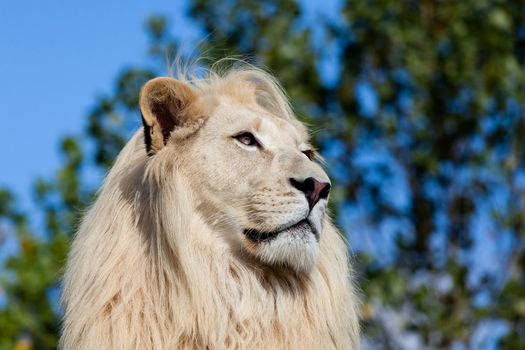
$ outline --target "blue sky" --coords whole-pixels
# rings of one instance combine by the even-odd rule
[[[146,62],[147,40],[144,30],[144,21],[149,15],[160,14],[168,16],[173,23],[171,29],[177,28],[175,35],[185,41],[190,42],[195,39],[196,32],[183,14],[187,1],[121,1],[115,2],[98,0],[81,2],[50,0],[0,2],[0,101],[2,108],[0,134],[0,157],[2,164],[0,175],[0,186],[9,186],[22,200],[25,207],[29,202],[31,185],[36,176],[50,176],[59,165],[58,141],[62,135],[80,133],[85,123],[85,117],[96,96],[112,90],[114,76],[126,65],[140,64]]]

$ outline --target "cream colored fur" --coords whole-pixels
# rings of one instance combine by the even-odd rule
[[[148,156],[142,129],[138,131],[120,153],[94,204],[85,216],[75,237],[69,257],[63,287],[64,323],[60,346],[64,349],[359,349],[358,304],[352,285],[346,245],[338,232],[325,216],[326,200],[321,201],[310,214],[303,194],[290,186],[288,178],[312,175],[329,181],[320,166],[303,156],[300,147],[308,147],[306,130],[294,117],[281,90],[271,77],[261,71],[250,68],[234,70],[220,76],[212,73],[205,79],[188,81],[181,78],[173,82],[175,97],[179,88],[188,89],[184,95],[185,101],[175,113],[181,117],[165,144],[155,138]],[[321,230],[318,241],[306,235],[299,240],[281,233],[280,246],[250,243],[242,233],[242,228],[271,229],[307,214],[311,216]],[[260,137],[265,145],[265,150],[244,146],[229,136],[242,123]],[[150,115],[147,105],[150,101],[164,103],[163,96],[149,94],[155,87],[153,82],[144,89],[142,97],[145,123],[155,124],[155,116]],[[151,128],[153,137],[159,133]],[[272,249],[280,249],[274,256]]]

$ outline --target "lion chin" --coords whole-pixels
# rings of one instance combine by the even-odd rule
[[[259,231],[256,229],[244,229],[243,232],[247,240],[246,247],[249,252],[256,257],[263,263],[272,266],[294,269],[297,272],[308,272],[314,265],[319,253],[319,247],[320,233],[322,229],[319,218],[308,217],[297,222],[277,228],[277,230],[269,232]]]
[[[351,279],[346,245],[326,214],[331,183],[308,139],[308,131],[295,117],[283,92],[273,77],[251,66],[218,74],[212,73],[203,79],[159,78],[149,81],[140,92],[140,104],[143,126],[124,147],[107,177],[96,201],[85,215],[73,241],[65,272],[62,297],[64,316],[60,349],[359,349],[358,302]]]

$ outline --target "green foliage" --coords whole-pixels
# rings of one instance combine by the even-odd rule
[[[0,193],[0,219],[5,228],[15,234],[18,243],[19,251],[4,262],[2,274],[0,280],[0,297],[6,297],[7,306],[0,308],[0,349],[13,349],[15,342],[29,341],[36,348],[54,348],[58,339],[59,321],[55,301],[50,297],[53,291],[58,291],[58,282],[68,246],[68,241],[65,235],[56,236],[52,239],[46,240],[39,239],[29,231],[25,215],[17,209],[11,194],[3,190]]]
[[[522,349],[525,345],[525,204],[525,107],[525,5],[519,1],[479,0],[455,1],[344,1],[339,19],[305,22],[301,6],[294,1],[263,1],[231,0],[220,3],[192,0],[189,16],[209,35],[200,49],[212,60],[227,55],[239,55],[269,69],[283,83],[299,116],[315,129],[314,140],[325,156],[335,182],[332,200],[340,222],[349,232],[351,245],[358,247],[356,261],[363,297],[365,344],[372,348],[403,348],[403,338],[416,336],[419,346],[447,349],[453,346],[477,347],[473,336],[480,325],[502,321],[507,331],[498,344],[505,349]],[[86,134],[62,140],[63,165],[53,179],[36,181],[36,201],[46,224],[36,232],[27,224],[27,214],[19,211],[10,192],[0,190],[0,220],[3,238],[16,241],[19,250],[2,264],[0,298],[5,295],[6,307],[0,306],[0,349],[31,343],[36,348],[54,348],[59,328],[56,292],[69,241],[83,208],[92,201],[96,187],[85,180],[85,172],[105,173],[131,133],[140,125],[137,94],[146,80],[163,73],[164,54],[173,52],[177,43],[168,34],[171,25],[161,16],[147,20],[151,59],[158,64],[158,71],[137,67],[125,70],[117,78],[113,93],[98,99],[88,117]],[[476,224],[481,218],[490,224],[497,256],[496,271],[475,270],[480,239]],[[328,61],[339,70],[335,79],[326,79],[323,67]],[[346,225],[355,211],[361,224]],[[364,90],[373,101],[372,106],[360,95]],[[510,248],[498,243],[504,238],[511,242]],[[372,240],[374,250],[359,243]],[[395,200],[395,196],[405,198],[404,204]]]

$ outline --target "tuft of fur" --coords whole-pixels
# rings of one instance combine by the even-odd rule
[[[321,237],[318,258],[313,268],[305,274],[277,268],[266,267],[233,254],[217,233],[207,224],[203,214],[196,210],[193,190],[181,172],[175,158],[168,152],[160,152],[154,156],[147,156],[143,133],[140,129],[122,150],[106,179],[96,201],[85,216],[73,242],[64,278],[63,290],[64,320],[60,349],[355,349],[359,348],[358,304],[352,284],[346,246],[341,236],[327,219]],[[221,89],[242,99],[247,86],[254,86],[260,103],[270,110],[278,110],[283,117],[295,120],[284,94],[272,78],[259,70],[233,70],[223,76],[215,75],[191,82],[194,89],[208,92]]]

